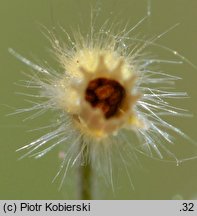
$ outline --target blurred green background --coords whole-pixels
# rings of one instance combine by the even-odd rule
[[[0,199],[76,199],[77,184],[74,179],[74,174],[68,176],[62,190],[58,191],[59,182],[52,183],[53,178],[57,172],[60,162],[57,157],[58,149],[38,160],[32,158],[18,159],[21,154],[14,151],[40,136],[42,132],[26,132],[29,130],[45,124],[38,119],[22,122],[26,115],[6,116],[17,108],[25,106],[24,98],[15,94],[22,89],[14,84],[24,78],[21,71],[28,71],[28,67],[24,65],[8,53],[8,48],[11,47],[24,56],[31,59],[36,58],[40,61],[50,60],[52,55],[48,52],[49,43],[40,31],[40,23],[50,29],[59,24],[63,26],[68,33],[79,26],[84,33],[89,29],[91,6],[97,14],[97,23],[102,24],[107,19],[132,26],[145,16],[147,11],[147,0],[44,0],[0,0],[0,80],[1,84],[0,99],[0,129]],[[140,166],[130,166],[131,176],[136,190],[132,190],[125,171],[115,173],[115,192],[100,179],[96,195],[94,199],[197,199],[197,159],[188,161],[176,167],[176,164],[153,160],[139,155]],[[158,43],[177,50],[197,65],[197,0],[152,0],[151,8],[152,16],[135,31],[134,35],[139,33],[148,37],[160,34],[176,23],[181,24],[157,41]],[[161,64],[162,69],[176,75],[180,75],[183,79],[177,82],[176,89],[188,92],[190,98],[183,101],[174,101],[174,104],[189,109],[194,116],[189,118],[170,119],[172,123],[178,127],[195,140],[197,140],[196,126],[197,116],[197,71],[185,62],[183,65],[171,65]],[[173,150],[180,159],[197,155],[197,147],[176,135],[176,144]],[[164,52],[159,48],[154,55],[168,59],[177,59],[172,54]],[[59,67],[51,59],[52,67]],[[150,47],[147,52],[156,51]]]

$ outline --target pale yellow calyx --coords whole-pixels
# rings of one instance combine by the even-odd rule
[[[93,137],[97,139],[101,139],[111,134],[115,135],[120,128],[128,127],[128,125],[140,127],[142,125],[135,114],[134,107],[137,101],[140,97],[140,94],[133,94],[133,91],[137,77],[132,71],[129,71],[129,67],[123,58],[116,55],[115,54],[111,55],[106,51],[102,53],[85,50],[82,56],[82,51],[75,56],[71,61],[69,65],[69,73],[72,78],[66,91],[69,93],[68,98],[70,98],[66,107],[67,111],[75,116],[79,116],[75,120],[76,125],[83,134]],[[71,67],[75,61],[75,67]]]
[[[94,73],[97,69],[98,71],[98,66],[100,65],[100,67],[105,66],[110,70],[114,68],[120,60],[120,56],[115,52],[109,49],[110,50],[102,50],[99,48],[94,48],[90,49],[88,48],[84,48],[86,49],[82,49],[75,53],[75,54],[72,58],[67,61],[66,60],[65,68],[68,74],[72,77],[74,77],[81,78],[82,74],[79,68],[83,68],[90,73]],[[124,66],[122,70],[123,79],[127,79],[131,74],[132,72],[127,64],[124,64]],[[104,64],[100,64],[100,60],[103,56]]]

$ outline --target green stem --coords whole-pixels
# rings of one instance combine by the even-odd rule
[[[79,168],[79,172],[80,186],[80,199],[83,200],[91,200],[92,198],[92,189],[91,185],[92,181],[92,171],[90,158],[89,151],[86,145],[85,147],[82,140],[82,142],[80,148],[82,148],[81,164]]]

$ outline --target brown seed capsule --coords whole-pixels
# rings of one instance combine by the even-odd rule
[[[94,80],[90,81],[90,82],[88,86],[87,90],[95,90],[99,85],[99,80],[98,79]]]
[[[104,101],[100,101],[96,103],[95,107],[100,108],[103,112],[106,116],[107,114],[110,110],[110,108],[108,104]]]
[[[88,90],[87,92],[86,90],[86,93],[85,97],[86,101],[90,101],[88,102],[93,103],[97,100],[96,97],[95,93],[92,91]]]
[[[115,91],[114,87],[108,84],[109,85],[105,85],[98,87],[95,91],[95,92],[99,100],[104,100],[110,97],[111,94]]]
[[[125,91],[123,87],[122,87],[120,83],[114,80],[103,78],[97,78],[99,79],[91,80],[86,90],[86,92],[85,99],[94,107],[101,109],[107,119],[114,116],[116,114],[120,107],[125,96]]]

